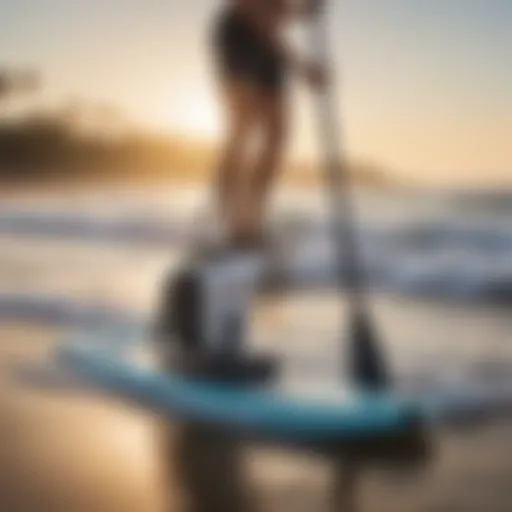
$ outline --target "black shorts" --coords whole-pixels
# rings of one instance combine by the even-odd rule
[[[228,80],[242,80],[266,91],[273,91],[280,90],[284,85],[286,73],[284,62],[261,36],[245,17],[234,9],[226,9],[216,23],[214,34],[214,45],[217,67],[221,78]]]

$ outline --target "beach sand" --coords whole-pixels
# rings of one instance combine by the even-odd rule
[[[165,474],[160,439],[160,426],[156,419],[87,390],[70,376],[48,371],[44,365],[58,332],[36,326],[2,323],[0,331],[0,512],[161,512],[169,496],[174,500],[166,509],[180,512],[182,495],[174,475]],[[509,512],[512,508],[512,427],[495,425],[484,430],[441,435],[438,457],[432,467],[417,476],[373,472],[364,480],[361,497],[364,512]],[[248,462],[263,512],[321,512],[329,510],[330,471],[323,462],[290,455],[253,451],[248,454]]]

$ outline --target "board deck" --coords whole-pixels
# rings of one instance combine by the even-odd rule
[[[330,402],[290,396],[268,388],[243,389],[230,385],[192,379],[175,374],[165,374],[142,367],[98,346],[67,342],[61,345],[56,355],[59,362],[70,368],[77,374],[99,387],[113,393],[132,399],[145,406],[157,409],[170,417],[207,423],[249,432],[255,432],[263,436],[300,442],[327,443],[369,439],[393,434],[418,424],[420,412],[412,403],[391,394],[374,395],[350,394],[344,402],[336,401]]]

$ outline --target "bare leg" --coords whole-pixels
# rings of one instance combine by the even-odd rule
[[[241,218],[240,208],[242,203],[240,199],[245,174],[245,167],[249,158],[249,151],[256,128],[258,104],[258,94],[252,85],[241,83],[232,83],[225,86],[223,90],[226,122],[227,126],[226,143],[221,158],[219,172],[216,186],[217,200],[221,216],[227,230],[232,236],[243,229],[243,222]]]
[[[283,93],[277,93],[270,95],[265,95],[260,98],[258,111],[259,117],[260,141],[260,147],[255,160],[249,184],[249,197],[247,203],[251,207],[249,227],[255,237],[260,238],[263,228],[264,216],[272,186],[277,175],[286,144],[287,134],[286,111]]]

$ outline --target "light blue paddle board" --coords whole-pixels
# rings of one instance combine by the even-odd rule
[[[132,399],[143,405],[157,409],[172,418],[192,420],[255,433],[262,436],[302,443],[331,443],[361,440],[394,435],[418,424],[421,411],[410,402],[392,394],[374,395],[352,394],[344,401],[318,401],[310,398],[290,396],[273,389],[249,389],[189,378],[183,376],[160,373],[140,366],[107,349],[91,344],[68,342],[61,345],[56,354],[57,360],[91,383],[109,392]]]

